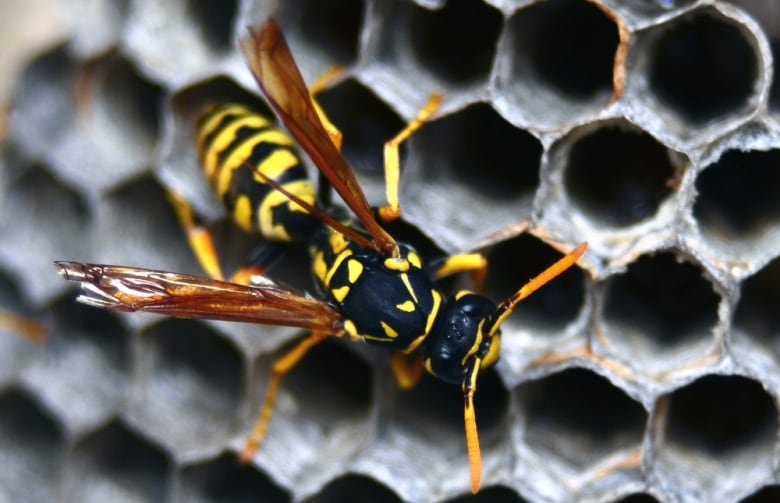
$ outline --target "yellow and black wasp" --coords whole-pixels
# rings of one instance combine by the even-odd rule
[[[271,20],[261,27],[252,29],[242,45],[247,62],[265,96],[291,134],[357,218],[357,223],[342,222],[316,206],[315,192],[292,149],[292,142],[263,118],[236,105],[218,106],[207,111],[197,125],[197,144],[206,175],[238,224],[280,241],[303,240],[310,244],[313,274],[325,298],[321,300],[297,294],[266,281],[252,281],[253,267],[241,271],[225,282],[209,235],[194,219],[187,203],[174,193],[172,199],[192,247],[210,278],[128,267],[57,261],[58,272],[66,279],[82,283],[81,303],[117,311],[145,311],[175,316],[282,325],[310,329],[311,333],[275,362],[263,405],[240,457],[248,461],[266,433],[280,379],[301,360],[308,350],[329,335],[364,341],[393,350],[392,369],[401,387],[413,386],[425,370],[441,380],[463,386],[465,428],[473,492],[480,488],[481,462],[473,402],[478,372],[498,361],[501,324],[520,301],[574,264],[587,247],[584,242],[499,304],[481,295],[461,290],[447,299],[434,282],[445,275],[463,271],[484,272],[486,261],[480,254],[452,255],[435,267],[425,263],[411,246],[396,241],[377,221],[354,175],[340,153],[341,135],[315,103],[303,80],[276,22]],[[388,204],[378,211],[386,221],[401,214],[397,195],[399,171],[398,146],[435,111],[439,98],[435,95],[411,123],[384,146]],[[406,354],[421,354],[418,365],[408,363]]]

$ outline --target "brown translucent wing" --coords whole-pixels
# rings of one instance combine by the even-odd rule
[[[80,282],[83,290],[78,301],[92,306],[122,312],[143,311],[180,317],[256,323],[298,327],[335,334],[341,331],[341,315],[335,307],[326,302],[296,294],[274,285],[249,286],[192,275],[121,266],[100,265],[75,262],[54,262],[59,274],[68,280]]]
[[[353,172],[332,142],[322,124],[305,83],[275,20],[271,19],[260,28],[250,28],[250,37],[242,41],[242,47],[251,70],[264,94],[290,133],[306,152],[351,209],[374,240],[373,246],[378,251],[389,254],[397,253],[397,246],[394,240],[377,222]]]

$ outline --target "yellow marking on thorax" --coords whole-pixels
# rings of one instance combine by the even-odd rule
[[[388,338],[394,339],[398,337],[398,333],[388,324],[380,320],[380,324],[385,334]]]
[[[348,279],[351,284],[355,283],[362,273],[364,268],[362,263],[357,260],[352,259],[347,262],[348,274]]]
[[[402,303],[396,305],[395,307],[399,310],[405,312],[410,313],[415,311],[415,304],[411,300],[407,300]]]
[[[418,254],[414,252],[409,252],[407,256],[407,260],[411,263],[411,265],[418,269],[422,269],[422,263],[420,258]]]
[[[409,261],[401,257],[389,257],[384,260],[384,267],[389,270],[396,271],[404,273],[408,271],[410,267]]]
[[[343,302],[350,290],[350,285],[346,285],[341,287],[330,289],[331,293],[335,299],[339,302]]]
[[[405,273],[401,273],[400,277],[408,292],[413,300],[415,304],[420,304],[417,297],[412,287],[408,275]]]
[[[431,290],[432,298],[433,302],[431,310],[427,317],[423,333],[414,339],[407,347],[403,349],[404,353],[409,354],[419,347],[430,333],[437,317],[441,306],[442,300],[441,294],[436,290]]]

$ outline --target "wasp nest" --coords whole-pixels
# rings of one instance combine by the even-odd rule
[[[511,501],[771,501],[778,500],[778,397],[780,389],[780,99],[771,64],[780,42],[780,11],[773,0],[605,0],[231,1],[83,1],[61,2],[70,19],[67,40],[32,59],[16,83],[1,159],[0,296],[5,309],[39,318],[51,331],[43,346],[6,333],[0,340],[0,499],[12,501]],[[239,264],[258,241],[234,228],[201,177],[192,144],[193,115],[204,101],[231,99],[265,106],[237,49],[237,39],[272,14],[277,17],[308,81],[336,62],[347,65],[345,76],[320,95],[321,104],[345,134],[345,152],[374,205],[383,202],[381,147],[435,91],[446,96],[442,109],[403,149],[402,222],[391,230],[428,255],[478,248],[491,260],[484,291],[500,300],[581,240],[591,244],[580,264],[524,302],[504,326],[502,361],[480,378],[476,405],[483,449],[483,492],[469,494],[460,390],[427,378],[409,393],[395,389],[385,354],[363,345],[329,341],[316,348],[283,383],[269,435],[251,466],[238,465],[234,456],[254,418],[273,359],[302,334],[301,330],[115,314],[75,304],[75,292],[51,267],[58,258],[198,273],[198,268],[164,196],[164,187],[176,186],[213,226],[227,270]],[[310,290],[306,252],[293,248],[273,276]]]

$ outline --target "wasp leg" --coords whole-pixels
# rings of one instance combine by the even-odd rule
[[[390,362],[393,375],[399,388],[406,390],[411,389],[417,385],[425,372],[421,354],[416,353],[410,356],[401,351],[397,351],[392,353]]]
[[[396,136],[385,143],[384,148],[384,164],[386,191],[387,205],[379,208],[380,217],[385,221],[391,221],[399,217],[401,213],[398,192],[400,173],[399,146],[422,126],[425,122],[439,107],[442,97],[438,94],[432,94],[426,103],[412,120]]]
[[[45,327],[39,323],[33,320],[4,310],[0,310],[0,329],[6,329],[14,332],[30,340],[38,342],[46,339],[47,331]]]
[[[311,348],[326,338],[329,335],[321,332],[313,332],[311,335],[297,343],[292,349],[276,360],[273,364],[270,378],[263,403],[258,414],[257,419],[247,440],[239,456],[241,462],[248,463],[259,447],[265,435],[272,415],[273,409],[281,378],[297,365]]]
[[[343,138],[343,134],[329,119],[316,100],[316,95],[326,88],[329,84],[340,76],[345,71],[343,67],[337,65],[328,69],[316,79],[309,88],[309,92],[320,120],[332,142],[338,151],[341,151]]]
[[[448,256],[438,261],[434,261],[432,265],[433,273],[433,277],[437,280],[450,275],[462,272],[470,272],[473,284],[478,289],[482,286],[487,271],[488,263],[486,258],[481,253],[463,253]]]
[[[186,235],[191,249],[206,275],[213,279],[224,280],[224,275],[211,233],[208,228],[199,222],[192,208],[183,196],[172,190],[168,190],[167,196]],[[267,243],[250,257],[248,264],[241,267],[231,276],[230,281],[242,284],[250,284],[252,276],[262,275],[278,258],[282,250],[281,245],[274,243]]]

